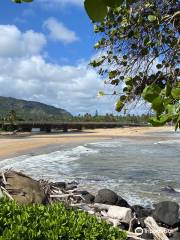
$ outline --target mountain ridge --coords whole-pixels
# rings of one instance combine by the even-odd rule
[[[59,108],[43,103],[35,101],[31,101],[9,97],[0,96],[0,116],[1,118],[7,116],[8,113],[12,110],[16,112],[17,119],[22,120],[50,120],[65,120],[72,117],[72,116],[69,112],[64,109]]]

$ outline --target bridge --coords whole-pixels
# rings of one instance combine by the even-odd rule
[[[24,132],[30,132],[34,129],[38,129],[41,131],[50,133],[53,130],[63,130],[61,131],[66,132],[69,130],[80,130],[87,129],[106,128],[114,128],[129,127],[133,127],[148,126],[145,124],[128,123],[112,122],[17,122],[13,123],[1,123],[0,125],[6,130],[11,129]]]

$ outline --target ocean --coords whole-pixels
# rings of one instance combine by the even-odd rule
[[[19,170],[37,179],[43,178],[52,181],[78,181],[80,189],[85,189],[95,194],[99,189],[106,188],[112,189],[127,200],[131,204],[139,204],[147,206],[160,201],[167,200],[173,200],[180,203],[180,132],[175,132],[173,131],[153,133],[140,137],[114,138],[110,140],[105,140],[79,145],[60,146],[56,151],[48,153],[40,154],[34,153],[3,160],[0,163],[0,169],[10,169]],[[176,193],[163,190],[168,186],[174,187]]]

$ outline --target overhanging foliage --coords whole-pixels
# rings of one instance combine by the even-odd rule
[[[170,121],[176,122],[176,130],[180,125],[180,57],[180,5],[180,1],[176,0],[125,1],[113,1],[99,0],[98,2],[94,0],[85,0],[85,7],[89,15],[93,22],[97,22],[94,28],[95,33],[101,38],[95,45],[95,48],[101,53],[99,57],[91,62],[91,66],[98,69],[99,74],[105,79],[105,83],[113,85],[115,90],[112,94],[120,96],[116,104],[116,110],[121,111],[127,103],[131,102],[136,99],[142,97],[150,104],[156,115],[150,122],[156,126],[162,125]],[[101,9],[103,5],[106,6],[106,14],[103,9],[104,14],[99,14],[100,19],[93,15],[95,7],[97,8],[97,4],[101,4],[98,9]],[[121,94],[118,92],[123,87]],[[101,95],[105,94],[101,90]]]

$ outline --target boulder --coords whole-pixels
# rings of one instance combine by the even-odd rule
[[[137,218],[145,218],[152,215],[153,211],[153,210],[149,208],[145,208],[141,206],[137,205],[135,205],[130,208],[134,211],[132,212],[135,212]]]
[[[169,240],[180,240],[180,232],[176,232],[173,236],[174,237],[169,238]]]
[[[66,187],[66,183],[64,182],[54,182],[56,183],[52,183],[52,186],[56,187],[60,189],[65,189]]]
[[[112,205],[116,205],[116,203],[118,200],[118,195],[114,192],[108,189],[102,189],[100,190],[99,190],[97,195],[95,197],[95,203],[100,203]]]
[[[41,186],[39,182],[21,173],[10,171],[5,174],[6,179],[7,183],[6,188],[7,190],[13,198],[13,199],[19,203],[25,204],[36,203],[45,203],[46,201],[46,197],[44,191]]]
[[[130,206],[127,201],[120,196],[118,196],[118,201],[117,199],[116,205],[119,206],[123,207],[130,208]]]
[[[129,208],[122,207],[116,206],[111,206],[108,211],[107,213],[108,217],[117,219],[121,221],[122,222],[126,223],[130,223],[130,222],[132,218],[132,210]]]
[[[169,226],[172,226],[178,223],[179,219],[179,206],[176,202],[168,201],[163,201],[165,202],[161,202],[155,205],[155,209],[153,215],[154,218],[157,222],[165,224]]]
[[[126,200],[125,200],[121,197],[116,194],[116,193],[111,190],[107,189],[102,189],[98,191],[98,193],[95,198],[95,203],[100,203],[112,205],[115,205],[123,207],[129,207],[129,205]]]
[[[84,200],[84,202],[90,204],[88,203],[93,203],[95,198],[92,194],[87,191],[76,191],[76,193],[82,195],[82,196]]]
[[[77,188],[78,184],[76,181],[72,181],[74,182],[67,183],[65,189],[66,191],[71,190],[73,190]]]

